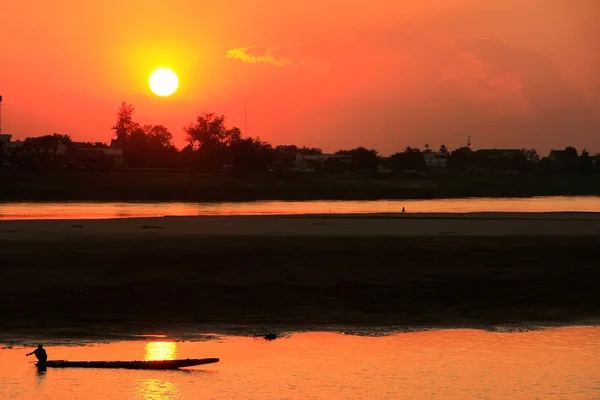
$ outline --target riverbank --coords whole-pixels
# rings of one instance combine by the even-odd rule
[[[312,236],[324,238],[395,236],[403,237],[424,236],[531,236],[535,237],[556,236],[579,236],[600,235],[600,213],[588,213],[558,212],[554,213],[414,213],[294,215],[256,216],[215,216],[99,219],[81,220],[14,220],[0,221],[0,246],[41,241],[56,242],[60,243],[83,240],[101,240],[121,238],[126,240],[169,239],[180,237],[229,236],[255,236],[259,237],[298,236]]]
[[[349,175],[336,176],[332,175],[297,174],[280,175],[275,173],[249,176],[184,172],[148,172],[125,171],[108,173],[61,173],[50,174],[0,173],[0,201],[161,201],[212,202],[268,200],[358,200],[455,198],[478,197],[518,197],[572,195],[600,195],[600,180],[597,176],[563,175],[462,174],[442,175],[426,177],[413,177],[379,174],[371,176]]]
[[[32,335],[110,337],[143,333],[206,332],[238,333],[260,325],[285,330],[384,330],[391,327],[481,327],[497,325],[566,324],[600,318],[600,297],[596,295],[600,274],[600,217],[596,214],[475,214],[471,215],[372,216],[214,217],[138,219],[79,221],[0,221],[0,313],[2,317],[2,339]]]

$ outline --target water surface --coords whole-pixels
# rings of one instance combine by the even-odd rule
[[[116,399],[157,400],[212,399],[514,399],[600,399],[600,327],[578,327],[524,333],[495,333],[472,330],[454,330],[408,333],[384,337],[364,337],[326,333],[297,334],[271,342],[245,337],[225,337],[218,340],[197,342],[169,342],[164,339],[152,342],[125,342],[78,347],[49,347],[50,358],[77,360],[120,360],[220,357],[221,363],[179,371],[131,371],[127,370],[51,369],[40,375],[24,355],[30,349],[20,348],[0,350],[0,399]]]
[[[416,200],[341,201],[269,201],[226,203],[186,203],[174,202],[112,203],[100,202],[0,203],[0,220],[43,219],[97,219],[143,217],[219,215],[325,214],[329,213],[350,214],[375,213],[400,213],[403,207],[410,213],[456,213],[479,212],[600,212],[600,196],[566,196],[565,197],[487,198]]]

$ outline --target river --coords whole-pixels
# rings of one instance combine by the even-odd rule
[[[118,399],[155,400],[220,399],[536,399],[600,399],[600,327],[573,327],[520,333],[497,333],[474,330],[448,330],[405,333],[381,337],[366,337],[328,333],[298,333],[270,342],[247,337],[219,337],[215,339],[178,342],[159,339],[78,346],[47,346],[51,359],[90,360],[123,360],[219,357],[222,362],[183,371],[135,371],[127,370],[51,369],[39,374],[25,354],[30,348],[0,349],[0,399],[45,399]]]
[[[123,203],[89,202],[36,202],[0,203],[0,220],[49,219],[96,219],[173,216],[220,215],[264,215],[287,214],[326,214],[399,213],[404,207],[407,212],[416,213],[457,213],[480,212],[600,212],[600,196],[565,196],[559,197],[505,198],[481,198],[418,200],[340,201],[268,201],[225,203],[136,202]]]

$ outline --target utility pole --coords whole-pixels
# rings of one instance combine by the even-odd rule
[[[2,102],[3,100],[2,95],[0,95],[0,134],[2,134]]]
[[[247,127],[247,97],[245,97],[244,110],[244,137],[248,138]]]

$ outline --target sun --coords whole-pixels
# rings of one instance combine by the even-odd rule
[[[176,74],[171,70],[167,68],[161,68],[154,71],[151,75],[149,79],[149,85],[152,92],[159,96],[163,96],[163,97],[172,95],[177,89],[179,85],[179,80]]]

